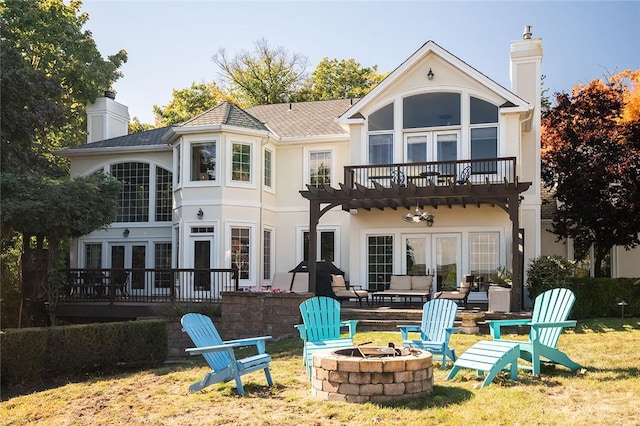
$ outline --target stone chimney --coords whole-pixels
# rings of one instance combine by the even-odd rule
[[[97,98],[93,104],[87,104],[86,108],[87,118],[87,143],[90,143],[103,140],[126,135],[128,134],[128,126],[130,118],[128,110],[128,107],[115,101],[115,93],[112,91],[106,91],[103,97]]]

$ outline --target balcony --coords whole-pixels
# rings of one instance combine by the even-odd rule
[[[383,188],[448,186],[463,185],[485,185],[507,183],[515,183],[516,177],[516,157],[511,157],[490,159],[435,162],[407,163],[376,165],[348,166],[344,168],[344,187],[349,188],[355,188],[378,189]]]

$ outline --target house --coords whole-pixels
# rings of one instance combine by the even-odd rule
[[[124,182],[118,217],[110,227],[79,238],[72,244],[72,266],[80,268],[239,268],[240,288],[268,286],[277,271],[289,271],[305,259],[329,260],[346,273],[347,280],[372,290],[385,288],[392,274],[435,274],[439,286],[455,286],[466,273],[489,281],[501,265],[513,271],[512,309],[519,309],[526,300],[522,285],[526,263],[542,253],[540,174],[540,113],[542,42],[527,31],[522,39],[511,42],[511,90],[504,87],[432,41],[428,41],[363,98],[256,106],[243,109],[227,101],[179,125],[127,135],[128,111],[109,94],[87,107],[88,144],[59,152],[70,160],[72,177],[104,170]],[[182,283],[182,290],[217,291],[206,278]],[[153,287],[166,288],[165,281],[142,279],[130,283],[132,291]],[[486,301],[485,291],[472,293],[470,300]],[[312,291],[315,262],[309,263]]]

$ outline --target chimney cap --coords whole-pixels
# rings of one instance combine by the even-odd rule
[[[113,100],[115,100],[116,96],[116,95],[115,91],[111,90],[107,90],[104,92],[104,96]]]
[[[523,39],[528,40],[532,38],[532,26],[528,25],[523,27]]]

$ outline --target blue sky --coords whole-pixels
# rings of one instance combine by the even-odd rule
[[[219,72],[211,58],[222,47],[231,56],[241,50],[252,51],[256,41],[264,37],[272,47],[282,46],[289,51],[305,55],[309,60],[308,72],[312,71],[322,58],[354,59],[364,66],[377,66],[380,72],[393,70],[426,42],[432,40],[453,54],[509,89],[509,41],[521,39],[524,25],[533,25],[533,37],[542,38],[544,53],[542,71],[546,76],[545,85],[551,92],[570,91],[574,84],[587,82],[620,70],[640,68],[640,47],[638,31],[640,20],[640,1],[447,1],[279,1],[236,1],[228,2],[209,0],[190,1],[130,0],[84,0],[82,10],[90,15],[84,28],[91,31],[99,49],[105,58],[123,48],[128,52],[129,60],[121,69],[125,75],[115,85],[118,101],[128,106],[131,117],[137,116],[142,122],[153,123],[152,105],[167,105],[173,89],[188,88],[192,82],[220,81]]]

